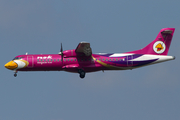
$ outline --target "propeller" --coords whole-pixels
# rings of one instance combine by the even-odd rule
[[[61,56],[61,60],[63,63],[63,55],[64,57],[63,51],[62,42],[61,44],[61,48],[59,53]]]

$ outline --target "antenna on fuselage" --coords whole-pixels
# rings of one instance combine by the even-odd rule
[[[28,52],[26,52],[26,55],[28,55]]]

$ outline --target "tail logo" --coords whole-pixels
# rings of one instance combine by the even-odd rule
[[[159,41],[158,41],[154,43],[153,48],[154,51],[159,54],[163,53],[165,51],[166,47],[164,43],[165,42]]]

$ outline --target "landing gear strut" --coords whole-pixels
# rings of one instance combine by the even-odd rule
[[[85,72],[84,70],[80,69],[78,69],[78,71],[80,78],[84,78],[86,73]]]
[[[17,75],[17,71],[15,71],[14,76],[15,78]]]

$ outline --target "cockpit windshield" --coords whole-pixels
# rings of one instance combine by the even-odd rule
[[[22,59],[22,57],[16,57],[12,60],[15,60]]]

